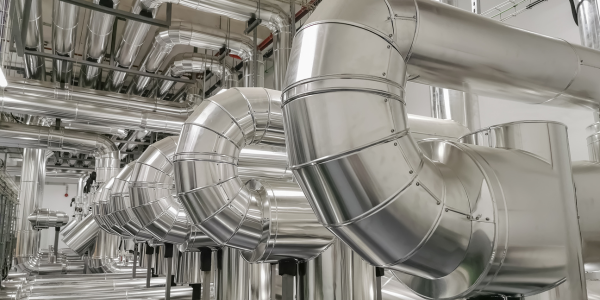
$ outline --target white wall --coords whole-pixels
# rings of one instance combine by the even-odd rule
[[[69,219],[71,219],[73,214],[73,208],[69,206],[72,198],[76,196],[77,190],[77,184],[68,184],[68,197],[65,197],[65,185],[53,184],[46,184],[44,188],[44,194],[42,206],[43,208],[47,208],[53,210],[63,211],[69,215]],[[54,228],[51,228],[42,230],[41,237],[40,248],[44,249],[48,248],[49,245],[54,243],[54,235],[55,233]],[[59,248],[66,248],[66,246],[59,237]]]

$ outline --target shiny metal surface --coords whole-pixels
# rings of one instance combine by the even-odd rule
[[[182,53],[173,57],[166,65],[168,67],[163,74],[168,76],[179,77],[185,73],[202,73],[206,71],[209,71],[216,75],[223,83],[223,88],[227,88],[236,87],[238,79],[237,71],[223,61],[220,62],[216,57],[197,53]],[[165,97],[174,84],[176,82],[165,80],[160,80],[157,85],[157,98],[162,99]],[[131,85],[137,85],[138,79],[143,79],[136,77]],[[136,93],[135,86],[133,93]]]
[[[386,270],[385,275],[381,277],[382,286],[381,290],[382,294],[382,300],[420,300],[425,299],[416,294],[410,289],[396,278],[390,270]]]
[[[248,145],[257,144],[284,146],[279,92],[258,88],[233,88],[206,100],[199,105],[183,127],[174,160],[176,189],[179,197],[193,223],[218,244],[246,251],[242,254],[249,262],[273,262],[283,258],[310,259],[322,252],[333,240],[333,236],[318,223],[304,195],[295,183],[272,181],[253,181],[243,182],[237,171],[240,151]]]
[[[238,174],[243,182],[252,179],[281,180],[290,182],[294,180],[293,175],[288,166],[287,155],[285,147],[265,145],[249,145],[240,150],[238,165]]]
[[[407,124],[410,129],[411,134],[416,141],[421,141],[421,140],[438,138],[440,139],[456,141],[460,138],[470,133],[469,129],[455,121],[408,114],[407,115]]]
[[[94,245],[98,233],[102,231],[91,214],[85,217],[80,221],[74,225],[74,226],[70,231],[62,233],[62,241],[72,250],[81,255],[83,255],[90,247]]]
[[[15,233],[16,241],[14,245],[14,254],[15,266],[19,271],[28,273],[35,272],[38,268],[39,261],[36,255],[40,246],[40,232],[37,230],[32,230],[28,217],[38,209],[40,208],[43,200],[43,192],[45,183],[46,161],[47,160],[46,151],[42,149],[33,149],[27,148],[23,150],[23,162],[20,182],[19,199],[19,205],[16,214]]]
[[[148,32],[152,25],[131,20],[127,20],[125,29],[117,51],[115,55],[115,66],[116,66],[128,69],[132,67]],[[104,90],[115,92],[120,92],[127,74],[122,72],[110,70],[105,81]],[[134,4],[132,5],[131,12],[135,14],[139,14],[146,10],[142,3],[142,0],[135,0]],[[151,9],[150,13],[154,19],[157,10]]]
[[[176,45],[184,45],[218,51],[225,46],[230,50],[232,54],[238,55],[247,64],[254,65],[250,62],[253,59],[255,50],[251,39],[243,35],[229,32],[218,29],[185,22],[174,22],[168,30],[161,31],[157,32],[151,49],[145,57],[142,65],[140,69],[150,73],[156,73],[168,55]],[[133,80],[134,84],[131,89],[131,93],[135,95],[141,95],[145,90],[152,78],[137,76]],[[264,86],[264,70],[262,54],[257,56],[259,67],[258,71],[251,69],[249,74],[244,74],[250,77],[249,81],[254,82],[254,76],[257,76],[258,86]]]
[[[91,11],[87,27],[87,32],[84,51],[84,58],[99,63],[103,61],[112,32],[114,20],[115,16],[97,11]],[[99,82],[100,69],[96,67],[87,65],[80,65],[79,82],[79,86],[87,88],[95,88]],[[112,8],[117,9],[120,2],[120,0],[113,0],[108,2],[112,4]],[[96,4],[100,3],[100,0],[92,0]]]
[[[271,289],[271,282],[272,278],[271,269],[271,263],[254,263],[249,265],[249,278],[250,282],[249,287],[249,293],[248,300],[272,300]],[[227,288],[225,285],[223,288]]]
[[[43,52],[43,32],[42,7],[41,0],[35,0],[31,1],[31,6],[29,16],[29,20],[22,20],[22,14],[25,4],[25,0],[20,0],[16,3],[19,5],[18,10],[19,12],[16,17],[20,19],[18,23],[28,22],[26,35],[24,41],[22,41],[25,49],[34,51]],[[41,57],[30,55],[24,55],[25,68],[24,69],[26,78],[40,80],[46,80],[45,60]]]
[[[117,175],[106,182],[96,190],[92,204],[92,213],[100,228],[109,233],[126,237],[133,237],[135,236],[121,225],[125,223],[127,219],[121,216],[122,213],[126,214],[127,213],[122,211],[130,207],[126,199],[118,194],[123,190],[123,186],[130,177],[135,163],[132,162],[124,167]],[[122,217],[122,219],[117,218]]]
[[[219,273],[219,280],[222,284],[218,291],[217,300],[237,299],[248,299],[250,286],[250,264],[242,258],[240,251],[229,247],[222,247],[222,265],[221,270]]]
[[[30,222],[33,229],[36,230],[46,229],[50,227],[62,227],[66,225],[69,221],[69,217],[66,213],[59,211],[50,210],[46,208],[39,208],[27,217],[28,221]]]
[[[163,3],[173,3],[188,7],[196,10],[223,15],[236,20],[247,21],[252,18],[258,18],[262,20],[262,25],[266,25],[273,33],[274,76],[275,90],[281,90],[286,73],[293,34],[290,28],[290,17],[288,13],[277,5],[263,2],[258,5],[258,1],[248,0],[220,0],[216,1],[198,0],[141,0],[148,8],[158,8]],[[257,77],[257,83],[254,85],[249,85],[254,79],[247,75],[256,74],[251,70],[245,77],[246,87],[252,86],[256,87],[260,87],[264,86],[264,79],[261,75],[265,72],[261,61],[257,70],[261,76]],[[257,58],[262,59],[260,54]]]
[[[191,103],[171,103],[167,101],[159,101],[129,96],[118,97],[113,93],[108,93],[93,91],[70,90],[62,91],[41,83],[11,79],[8,87],[2,91],[2,104],[5,111],[16,113],[32,114],[54,118],[61,118],[65,123],[73,122],[104,126],[108,124],[112,126],[121,126],[129,128],[165,132],[179,133],[182,124],[188,114],[188,107]]]
[[[53,55],[54,54],[66,57],[73,57],[75,49],[76,43],[77,28],[79,19],[79,7],[77,6],[60,1],[54,1],[53,10],[53,24],[52,29],[53,33],[52,46]],[[57,83],[66,84],[70,85],[73,75],[73,63],[71,62],[53,60],[53,81]]]
[[[338,239],[329,247],[329,248],[316,258],[300,265],[299,270],[298,286],[299,286],[297,298],[300,300],[339,300],[343,299],[354,300],[376,300],[376,285],[375,268],[367,263],[355,253],[346,245]]]
[[[168,137],[149,146],[136,162],[129,182],[131,209],[140,222],[141,226],[151,234],[156,240],[176,244],[180,244],[184,242],[187,235],[191,229],[191,224],[188,219],[187,213],[177,197],[174,188],[173,165],[172,161],[177,147],[177,137]]]
[[[531,79],[557,61],[545,62],[531,49],[531,59],[521,64],[515,60],[515,53],[528,53],[520,42],[510,54],[510,63],[499,68],[516,68],[508,80],[501,71],[482,74],[487,67],[478,50],[478,68],[453,69],[469,59],[452,56],[451,47],[426,47],[437,43],[440,36],[452,36],[442,41],[464,47],[483,27],[502,36],[522,36],[526,43],[557,45],[551,51],[573,53],[569,45],[514,29],[433,1],[391,1],[389,7],[384,1],[323,1],[296,35],[282,99],[290,167],[321,222],[370,264],[393,269],[396,276],[419,294],[429,298],[450,299],[494,294],[527,295],[538,293],[557,285],[567,276],[571,285],[570,299],[586,299],[582,292],[582,271],[578,249],[576,214],[565,126],[549,123],[546,128],[546,146],[550,149],[551,163],[521,151],[477,147],[446,141],[426,141],[417,146],[408,129],[403,99],[406,71],[425,83],[459,89],[451,84],[457,77],[462,83],[506,83],[516,78]],[[527,80],[527,88],[546,92],[553,83],[546,78],[543,83]],[[468,21],[473,32],[446,25]],[[419,26],[418,40],[412,43],[417,21]],[[490,49],[482,36],[476,43]],[[494,54],[491,64],[499,63],[498,54]],[[408,70],[404,69],[405,57],[410,58]],[[487,94],[496,92],[489,84]],[[453,63],[443,64],[450,56]],[[507,49],[504,40],[503,46],[492,49]]]

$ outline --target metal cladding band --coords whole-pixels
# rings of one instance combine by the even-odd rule
[[[75,225],[70,231],[62,233],[62,239],[65,244],[72,250],[81,255],[83,255],[96,241],[97,234],[102,231],[96,222],[92,214],[90,214],[77,223]]]
[[[267,26],[273,33],[273,37],[274,41],[273,46],[275,78],[275,90],[281,90],[286,72],[291,46],[292,35],[290,25],[290,16],[278,6],[267,3],[261,3],[257,5],[259,1],[247,0],[227,0],[221,1],[199,0],[142,0],[145,6],[151,8],[157,8],[163,3],[173,3],[185,6],[193,9],[226,16],[235,20],[246,21],[257,17],[264,21],[262,24]],[[258,84],[254,86],[260,87],[264,85]],[[264,82],[264,79],[258,78],[259,80]]]
[[[205,71],[210,71],[217,76],[222,83],[223,88],[227,88],[236,87],[238,82],[237,73],[232,67],[226,64],[224,60],[220,62],[216,57],[198,53],[182,53],[173,57],[167,64],[168,69],[164,73],[165,76],[180,77],[185,73],[201,73]],[[167,94],[175,82],[166,80],[160,80],[157,85],[157,99],[163,99]]]
[[[29,15],[29,20],[25,20],[28,24],[25,39],[22,44],[26,49],[40,52],[44,52],[43,39],[43,33],[42,8],[41,0],[31,0],[31,7]],[[24,59],[25,65],[25,77],[31,79],[42,80],[46,80],[45,61],[43,57],[31,55],[25,55]],[[23,12],[26,0],[21,0],[17,2],[18,7],[17,12],[18,24],[22,24],[24,20],[23,19],[22,21]]]
[[[8,112],[37,115],[54,118],[61,118],[65,122],[73,122],[104,126],[108,124],[143,130],[145,129],[158,132],[179,133],[183,122],[191,111],[192,102],[176,103],[166,101],[150,101],[146,98],[134,97],[123,95],[123,98],[117,97],[114,93],[73,91],[61,91],[43,83],[38,84],[28,81],[11,79],[8,87],[3,90],[0,105],[4,111]]]
[[[158,241],[180,244],[185,242],[187,234],[191,231],[191,226],[184,208],[175,196],[172,158],[177,147],[177,137],[167,137],[149,146],[136,162],[129,182],[130,198],[132,211],[138,219],[143,228],[152,234]]]
[[[75,5],[70,4],[60,1],[55,1],[53,7],[53,40],[52,50],[54,54],[66,57],[73,57],[74,51],[75,50],[77,29],[79,18],[79,7]],[[54,82],[71,84],[73,73],[73,63],[64,61],[54,60],[53,63],[53,80]]]
[[[245,65],[253,65],[252,60],[255,52],[252,40],[244,35],[232,33],[218,29],[185,22],[175,22],[169,29],[157,32],[151,49],[144,59],[140,69],[149,73],[154,73],[158,72],[161,65],[172,50],[175,45],[185,45],[212,50],[220,50],[226,46],[232,53],[241,57]],[[253,76],[257,76],[258,82],[256,86],[260,86],[264,85],[264,68],[262,55],[257,55],[258,73],[251,69],[249,74],[245,73],[245,82],[254,82]],[[142,95],[152,78],[148,77],[140,76],[135,76],[130,90],[133,95]],[[212,57],[217,61],[218,57]]]
[[[416,143],[407,124],[404,100],[404,89],[407,71],[423,82],[452,89],[465,89],[464,82],[474,91],[486,95],[519,94],[521,99],[542,102],[564,93],[552,103],[568,98],[575,104],[583,86],[577,77],[565,91],[574,74],[564,70],[596,71],[579,64],[579,60],[551,56],[560,52],[575,59],[575,53],[600,54],[556,40],[528,33],[443,4],[427,0],[328,0],[319,5],[295,37],[283,95],[283,110],[290,167],[321,222],[370,264],[391,269],[408,286],[426,298],[453,299],[493,294],[526,296],[550,289],[567,279],[571,287],[568,299],[585,299],[577,218],[565,126],[557,124],[548,125],[543,135],[550,160],[543,160],[522,151],[487,148],[446,141],[428,141],[426,157]],[[558,78],[563,74],[571,74],[560,89]],[[186,167],[178,178],[194,178]],[[600,86],[588,84],[589,97]],[[518,226],[534,219],[536,226]],[[540,56],[539,49],[546,46],[547,52]],[[502,36],[510,39],[495,40],[491,36]],[[413,43],[416,26],[420,34]],[[226,132],[224,125],[213,132]],[[202,131],[198,128],[193,136],[198,137]],[[439,36],[453,36],[441,41]],[[190,118],[197,116],[197,109]]]
[[[39,208],[27,217],[28,220],[31,224],[33,229],[37,230],[46,229],[50,227],[62,227],[66,225],[69,221],[69,217],[66,213],[59,211],[50,210],[46,208]]]
[[[91,10],[89,20],[87,27],[87,32],[83,57],[87,61],[92,61],[101,64],[106,54],[107,47],[111,37],[115,16],[110,14],[106,14],[95,10]],[[94,66],[84,65],[80,65],[79,86],[85,88],[96,88],[101,74],[101,69]],[[93,3],[98,4],[102,2],[103,6],[108,4],[109,8],[117,9],[120,2],[120,0],[111,0],[107,1],[93,0]]]
[[[132,67],[149,30],[151,25],[144,23],[131,20],[127,20],[125,29],[118,49],[115,55],[114,65],[119,67],[127,69]],[[127,73],[111,70],[109,72],[105,81],[104,90],[115,92],[120,92],[125,80]],[[149,11],[144,7],[140,0],[136,0],[130,12],[137,14],[148,13],[154,18],[157,11],[153,9]]]
[[[94,199],[92,205],[92,213],[99,226],[105,231],[112,234],[128,237],[134,236],[132,234],[121,226],[117,219],[117,215],[113,214],[113,212],[121,210],[123,204],[121,200],[119,204],[114,204],[112,203],[122,199],[122,197],[113,197],[113,193],[117,193],[122,190],[122,185],[131,175],[133,169],[134,161],[124,167],[117,175],[106,182],[97,189],[94,195]]]
[[[12,147],[25,148],[51,149],[74,150],[81,152],[94,152],[96,159],[96,169],[97,175],[96,182],[102,183],[108,180],[117,174],[120,169],[120,159],[118,149],[110,139],[102,135],[63,129],[58,130],[48,127],[24,125],[15,123],[0,122],[0,140],[3,145],[11,145]]]
[[[239,153],[248,145],[257,144],[284,146],[283,123],[280,107],[279,92],[262,88],[233,88],[206,100],[199,105],[183,127],[174,161],[177,193],[192,222],[218,244],[243,250],[245,258],[251,262],[272,262],[285,258],[308,259],[318,256],[333,240],[333,236],[318,223],[302,192],[296,184],[282,181],[243,181],[238,174]]]

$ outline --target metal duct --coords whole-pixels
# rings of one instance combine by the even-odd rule
[[[291,257],[302,260],[316,257],[333,242],[333,236],[318,223],[303,193],[295,183],[262,180],[243,182],[238,175],[238,162],[240,151],[248,145],[257,144],[284,146],[283,123],[280,107],[279,92],[260,88],[232,88],[202,102],[186,122],[182,130],[174,161],[177,193],[192,222],[218,244],[244,250],[243,256],[250,262],[272,262]]]
[[[25,39],[23,43],[24,48],[28,50],[42,52],[44,51],[43,40],[43,22],[41,8],[42,10],[41,0],[31,0],[31,7],[29,16],[29,20],[22,20],[22,16],[26,0],[19,0],[18,3],[19,7],[18,12],[16,17],[19,18],[18,24],[23,24],[24,21],[28,22]],[[46,80],[45,61],[43,57],[31,55],[24,55],[25,69],[25,77],[31,79],[42,80]]]
[[[46,229],[50,227],[62,227],[66,225],[69,221],[69,217],[66,213],[59,211],[50,210],[46,208],[39,208],[27,217],[28,221],[31,223],[31,227],[36,230]]]
[[[187,235],[191,230],[191,226],[184,208],[175,196],[172,159],[177,146],[177,137],[168,137],[149,146],[136,162],[129,182],[131,209],[144,229],[151,233],[157,240],[177,244],[184,243]]]
[[[281,90],[285,76],[289,59],[293,34],[290,27],[290,16],[286,12],[276,5],[249,0],[229,0],[221,1],[199,0],[184,1],[178,0],[141,0],[146,7],[157,8],[163,3],[173,3],[182,5],[196,10],[223,15],[236,20],[247,21],[253,18],[259,18],[263,21],[262,25],[266,25],[273,33],[273,43],[275,90]],[[265,81],[259,77],[259,81],[254,87],[265,86],[259,82]],[[261,77],[265,70],[259,66],[259,71],[262,69]],[[245,80],[248,84],[252,80]],[[252,86],[247,84],[246,87]],[[261,8],[258,11],[257,7]]]
[[[102,231],[94,219],[93,215],[89,214],[80,221],[75,224],[72,229],[67,232],[61,232],[63,242],[72,250],[81,255],[83,255],[96,241],[97,234]]]
[[[53,54],[65,57],[73,57],[76,42],[75,42],[79,17],[79,6],[74,5],[59,1],[54,1],[53,10],[53,37],[52,39],[53,43],[52,48]],[[71,83],[73,74],[73,63],[71,62],[57,60],[53,60],[53,82],[62,84],[62,85]]]
[[[106,232],[100,229],[97,236],[94,250],[90,260],[88,262],[88,267],[92,273],[131,273],[133,269],[133,266],[125,266],[117,264],[119,241],[119,237]],[[145,273],[145,270],[137,269],[136,271],[140,275]]]
[[[158,72],[161,65],[172,50],[175,45],[184,45],[212,50],[220,50],[225,47],[243,60],[245,65],[253,65],[254,52],[260,50],[256,50],[251,39],[243,35],[229,32],[218,29],[185,22],[174,22],[168,30],[160,31],[156,35],[151,49],[144,59],[140,70],[152,73]],[[256,86],[264,86],[264,67],[262,55],[257,55],[258,72],[252,69],[250,70],[250,74],[244,74],[246,86],[250,86],[249,83],[254,82],[253,76],[256,74],[258,80]],[[142,95],[152,78],[141,76],[135,76],[130,90],[133,95]],[[219,57],[214,57],[215,61]]]
[[[183,53],[175,56],[167,64],[168,68],[164,73],[165,76],[180,77],[185,73],[201,73],[206,71],[210,71],[214,74],[223,82],[222,86],[227,89],[232,87],[236,87],[238,82],[237,71],[223,61],[218,61],[217,57],[196,53]],[[163,99],[167,94],[175,82],[166,80],[160,80],[157,85],[157,99]],[[136,81],[134,78],[134,84]]]
[[[14,123],[0,122],[0,141],[6,146],[21,148],[35,148],[42,149],[46,148],[59,149],[66,151],[94,152],[96,157],[96,169],[97,175],[96,182],[102,183],[113,177],[119,171],[120,159],[118,150],[112,141],[104,136],[100,135],[63,129],[56,130],[52,128],[39,126],[31,126]]]
[[[127,20],[125,29],[118,49],[115,55],[114,65],[126,69],[128,69],[132,67],[149,30],[151,25],[131,20]],[[125,80],[127,73],[118,71],[111,70],[108,74],[104,86],[104,90],[115,92],[120,92]],[[143,5],[141,0],[136,0],[132,8],[131,12],[135,14],[143,14],[154,18],[157,10],[153,9],[147,10]]]
[[[346,245],[337,238],[334,243],[329,248],[316,258],[299,265],[298,288],[298,300],[327,300],[331,299],[358,300],[377,300],[376,296],[377,282],[376,284],[375,268],[363,260]]]
[[[123,228],[118,222],[113,209],[119,210],[114,203],[113,199],[118,201],[122,197],[113,198],[113,194],[120,192],[124,181],[128,180],[131,175],[134,163],[132,162],[124,167],[117,175],[109,180],[98,188],[95,193],[92,205],[92,213],[100,228],[111,234],[129,237],[133,236],[130,232]]]
[[[553,123],[537,135],[547,146],[544,160],[520,151],[485,148],[446,141],[429,141],[431,149],[426,158],[415,142],[408,127],[403,98],[407,71],[421,82],[456,89],[471,88],[473,92],[489,95],[519,94],[521,100],[542,102],[565,92],[551,102],[574,101],[584,94],[581,76],[569,84],[576,70],[597,72],[579,63],[575,53],[595,55],[595,51],[529,33],[434,1],[422,0],[368,1],[332,0],[323,2],[296,35],[283,96],[283,110],[290,167],[321,222],[370,264],[391,269],[405,284],[426,298],[452,299],[494,294],[525,296],[538,293],[560,284],[566,276],[570,287],[569,299],[584,299],[578,225],[565,127]],[[594,83],[585,90],[589,100],[598,86]],[[413,43],[417,23],[419,35]],[[534,219],[536,226],[524,226]],[[403,61],[409,57],[408,70]],[[440,41],[439,36],[453,37]]]
[[[115,16],[110,14],[106,14],[92,9],[87,27],[87,33],[83,58],[87,61],[92,61],[98,63],[102,63],[112,33]],[[101,75],[101,69],[95,66],[81,65],[80,67],[79,86],[85,88],[96,88],[99,83]],[[107,1],[93,0],[93,3],[103,5],[117,10],[120,0],[111,0]]]
[[[161,103],[138,103],[138,101],[125,101],[118,105],[119,97],[104,97],[100,94],[77,94],[66,90],[64,96],[56,96],[57,90],[43,86],[38,86],[26,84],[16,85],[11,81],[8,88],[4,89],[1,100],[4,111],[18,113],[33,114],[55,118],[61,118],[66,122],[75,122],[103,126],[110,124],[114,126],[121,126],[129,128],[142,129],[159,132],[179,133],[183,120],[188,116],[188,108],[166,105],[162,105],[165,101]],[[188,105],[188,103],[171,103],[171,105]],[[159,113],[151,112],[158,109]],[[107,103],[112,103],[108,107]]]
[[[39,262],[37,256],[40,240],[40,232],[37,230],[32,230],[28,217],[40,207],[43,199],[43,191],[45,182],[46,150],[25,148],[23,151],[23,163],[20,183],[19,202],[16,225],[16,238],[14,254],[15,266],[20,272],[25,272],[29,273],[37,271]],[[15,123],[1,122],[2,125],[7,124],[16,125]]]

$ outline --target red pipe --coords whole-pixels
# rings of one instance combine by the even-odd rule
[[[307,6],[303,6],[295,15],[295,22],[299,21],[311,11],[312,10],[308,8],[318,5],[321,1],[322,0],[311,0],[308,4]],[[264,40],[263,41],[258,47],[259,50],[262,51],[268,47],[273,41],[273,36],[272,34]]]

